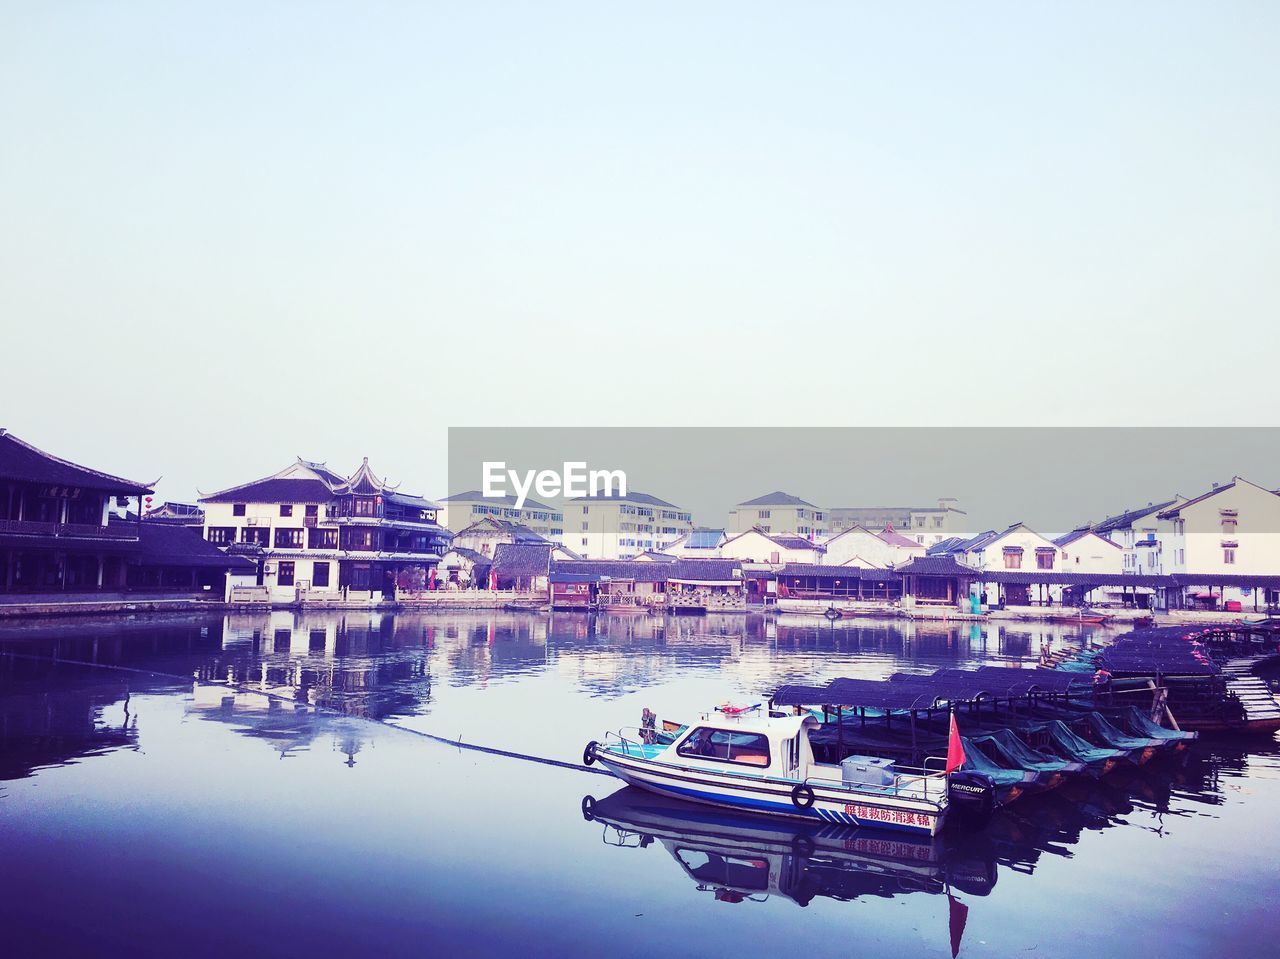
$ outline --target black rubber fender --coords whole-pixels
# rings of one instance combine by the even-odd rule
[[[596,800],[591,795],[587,795],[582,798],[581,807],[582,815],[585,821],[591,822],[595,819],[593,811]]]
[[[593,740],[588,743],[584,749],[583,756],[583,763],[588,766],[594,764],[597,758],[596,751],[598,747],[598,742]]]
[[[815,843],[813,839],[807,835],[799,834],[794,837],[791,844],[793,853],[797,857],[803,859],[808,859],[812,857],[815,851]]]
[[[812,807],[816,799],[814,791],[807,783],[798,783],[793,788],[791,794],[792,802],[797,808],[804,809],[808,809]]]

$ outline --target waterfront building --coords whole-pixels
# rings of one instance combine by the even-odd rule
[[[988,531],[954,546],[945,554],[965,566],[982,571],[1024,571],[1042,573],[1061,571],[1060,550],[1056,543],[1021,523],[1016,523],[1001,531]],[[1001,595],[1001,584],[986,583],[986,601],[993,604],[1003,601],[1009,605],[1029,605],[1032,597],[1027,583],[1004,583]],[[1056,587],[1043,594],[1043,601],[1052,601],[1061,599],[1061,589]]]
[[[561,509],[530,499],[518,506],[516,497],[510,494],[499,497],[485,497],[480,490],[471,490],[446,497],[440,502],[438,522],[450,531],[457,533],[484,519],[491,519],[520,524],[532,530],[545,539],[562,543],[564,531],[564,515]]]
[[[917,556],[925,555],[926,547],[897,533],[891,525],[878,532],[859,526],[849,527],[824,542],[826,550],[824,562],[830,566],[855,566],[867,568],[889,568]]]
[[[152,493],[151,485],[132,481],[57,458],[0,428],[0,589],[9,604],[21,600],[31,605],[83,602],[137,601],[141,598],[223,600],[228,571],[242,565],[206,544],[198,533],[176,526],[140,520],[144,498]]]
[[[690,513],[675,505],[652,495],[632,490],[625,495],[615,494],[576,498],[566,503],[564,544],[586,559],[625,559],[650,550],[665,551],[666,547],[690,533],[693,527]]]
[[[491,576],[497,589],[540,593],[544,598],[548,594],[553,545],[549,542],[536,543],[501,543],[496,546],[492,566]]]
[[[1174,575],[1180,583],[1192,584],[1183,599],[1192,605],[1240,611],[1257,603],[1256,589],[1264,590],[1263,601],[1268,606],[1280,600],[1280,595],[1271,582],[1280,569],[1280,495],[1238,476],[1194,498],[1178,502],[1157,513],[1158,573]],[[1193,584],[1203,576],[1203,587]],[[1214,595],[1213,584],[1220,586]]]
[[[596,560],[555,562],[551,574],[551,604],[556,609],[598,608],[608,610],[664,608],[700,612],[730,612],[746,610],[746,599],[741,563],[724,559],[681,560],[670,562],[627,560]]]
[[[344,599],[376,600],[394,595],[397,589],[411,591],[426,588],[432,569],[448,546],[448,533],[436,523],[437,505],[421,497],[401,492],[374,474],[367,460],[346,479],[323,464],[299,460],[275,474],[204,496],[199,500],[205,511],[205,539],[231,553],[248,556],[258,563],[257,584],[273,602]]]
[[[1159,574],[1161,566],[1159,551],[1160,542],[1156,535],[1159,527],[1158,514],[1185,500],[1182,496],[1158,503],[1153,503],[1106,518],[1092,527],[1095,532],[1117,543],[1122,549],[1123,572],[1132,574],[1146,576]]]
[[[832,537],[852,528],[879,529],[890,527],[920,545],[929,547],[949,538],[964,538],[968,530],[966,513],[959,508],[957,498],[941,497],[934,506],[868,507],[834,507],[827,511],[828,527]]]
[[[737,536],[757,528],[767,534],[799,536],[814,542],[824,539],[827,534],[825,510],[785,491],[774,491],[739,504],[731,511],[726,531],[730,537]]]
[[[1099,573],[1107,575],[1118,575],[1124,573],[1125,551],[1120,545],[1100,534],[1094,528],[1082,527],[1053,540],[1061,552],[1061,570],[1067,573]]]
[[[721,546],[720,553],[723,558],[749,562],[777,565],[789,563],[810,564],[824,563],[825,547],[798,534],[775,534],[758,527],[746,531],[730,538]]]
[[[441,556],[437,569],[437,588],[453,588],[457,589],[478,588],[487,588],[489,584],[489,576],[493,563],[493,555],[482,553],[470,548],[459,546],[455,543]]]

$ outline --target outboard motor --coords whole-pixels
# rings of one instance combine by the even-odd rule
[[[950,811],[950,816],[973,825],[984,825],[990,818],[995,808],[995,786],[993,780],[985,774],[974,771],[955,771],[948,776],[948,796]]]

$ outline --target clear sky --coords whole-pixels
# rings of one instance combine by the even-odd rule
[[[163,473],[162,494],[178,499],[275,471],[297,454],[351,470],[363,455],[410,490],[442,495],[446,425],[1013,424],[1274,424],[1280,250],[1280,5],[1274,2],[980,3],[250,3],[0,2],[0,425],[63,456],[144,479]]]

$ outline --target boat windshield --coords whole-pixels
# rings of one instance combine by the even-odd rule
[[[770,765],[769,741],[763,734],[706,727],[698,727],[678,747],[677,752],[681,757],[699,758],[762,767]]]

